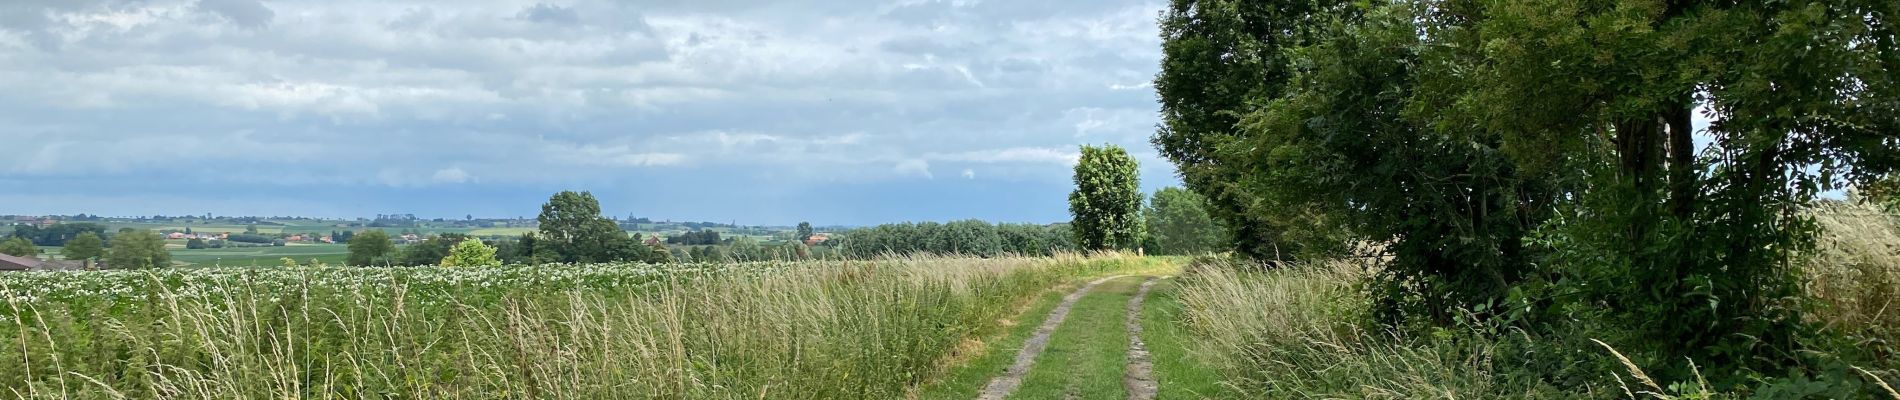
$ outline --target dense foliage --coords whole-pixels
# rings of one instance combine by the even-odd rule
[[[62,250],[61,255],[63,259],[87,261],[95,260],[105,255],[104,241],[93,232],[87,231],[78,234],[66,243]]]
[[[120,231],[114,238],[109,252],[106,256],[107,266],[116,269],[146,269],[171,267],[170,253],[165,247],[164,239],[153,231],[129,229]]]
[[[1083,250],[1136,249],[1143,235],[1143,222],[1140,216],[1143,196],[1139,189],[1138,167],[1136,161],[1122,148],[1112,145],[1097,147],[1081,146],[1081,153],[1074,170],[1074,189],[1069,196],[1069,205],[1076,242]]]
[[[666,258],[665,252],[654,249],[629,236],[616,222],[602,215],[598,201],[590,192],[563,191],[554,195],[543,205],[541,214],[537,218],[539,225],[538,239],[533,250],[538,259],[553,262],[594,262],[639,261],[659,262]]]
[[[21,237],[14,237],[4,240],[0,240],[0,254],[24,257],[37,257],[40,251],[31,241]]]
[[[1188,187],[1209,197],[1215,217],[1232,224],[1241,253],[1264,259],[1266,246],[1295,254],[1335,254],[1355,243],[1374,243],[1388,260],[1370,282],[1374,318],[1387,324],[1447,326],[1468,316],[1529,330],[1532,335],[1592,329],[1670,381],[1694,379],[1693,359],[1720,385],[1813,370],[1816,333],[1803,322],[1796,259],[1813,241],[1813,223],[1799,212],[1823,191],[1869,185],[1900,166],[1900,44],[1890,19],[1900,8],[1891,1],[1718,2],[1617,0],[1402,1],[1388,2],[1175,0],[1162,18],[1165,61],[1156,82],[1167,122],[1154,142],[1181,169]],[[1699,130],[1694,121],[1698,108],[1709,126]]]
[[[1167,255],[1194,255],[1224,250],[1225,232],[1211,217],[1206,210],[1206,199],[1191,191],[1173,187],[1157,190],[1150,198],[1148,205],[1143,212],[1146,222],[1148,237],[1143,246],[1149,253]]]
[[[369,230],[360,234],[354,235],[348,243],[349,254],[346,262],[350,265],[362,266],[379,265],[388,265],[397,254],[395,246],[390,237],[383,230]]]
[[[964,220],[945,223],[932,222],[888,224],[850,230],[834,236],[829,243],[843,256],[857,258],[878,257],[887,254],[912,254],[917,253],[947,255],[954,254],[984,256],[1015,255],[1049,255],[1057,252],[1077,250],[1067,225],[1046,226],[1031,224],[992,224],[978,220]]]
[[[42,227],[34,225],[16,225],[11,236],[23,238],[41,246],[62,246],[69,240],[75,237],[82,232],[91,232],[103,238],[106,234],[106,228],[102,225],[91,223],[60,223]]]
[[[502,263],[495,257],[496,249],[483,243],[479,240],[464,240],[457,243],[450,249],[449,254],[440,260],[440,265],[444,267],[473,267],[498,265]]]

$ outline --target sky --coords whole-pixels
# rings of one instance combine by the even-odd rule
[[[1066,221],[1072,166],[1080,144],[1119,144],[1138,159],[1144,191],[1179,184],[1172,167],[1146,142],[1160,120],[1151,81],[1161,60],[1155,19],[1163,6],[1159,0],[934,1],[928,0],[366,1],[344,0],[6,0],[0,6],[0,169],[0,214],[359,216],[405,212],[424,217],[533,217],[550,194],[563,190],[591,190],[609,216],[757,224],[864,225],[891,222],[966,219],[1042,223]]]

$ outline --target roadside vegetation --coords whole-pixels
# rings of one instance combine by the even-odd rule
[[[1707,398],[1894,398],[1896,343],[1900,343],[1900,319],[1892,311],[1900,302],[1895,286],[1900,279],[1900,217],[1869,206],[1831,203],[1812,211],[1823,230],[1816,250],[1802,255],[1802,296],[1797,300],[1816,341],[1803,345],[1813,373],[1788,377],[1760,376],[1736,386],[1719,386],[1707,376],[1678,381],[1663,380],[1653,369],[1657,362],[1631,358],[1625,331],[1598,321],[1580,321],[1563,333],[1536,332],[1499,321],[1476,318],[1484,309],[1465,310],[1452,325],[1415,330],[1391,328],[1374,323],[1374,293],[1366,290],[1379,267],[1375,259],[1342,259],[1310,261],[1281,269],[1260,269],[1257,265],[1222,259],[1201,259],[1180,280],[1177,295],[1183,307],[1177,320],[1195,339],[1192,351],[1220,371],[1220,380],[1239,398]],[[1708,371],[1713,367],[1698,363],[1697,371]]]
[[[944,372],[940,367],[968,336],[993,329],[1027,300],[1062,281],[1143,266],[1141,259],[1112,255],[1093,257],[956,259],[921,257],[862,262],[707,264],[615,264],[430,268],[303,267],[54,272],[0,275],[0,292],[7,300],[0,331],[17,338],[0,345],[0,369],[5,391],[27,398],[282,398],[330,396],[596,398],[894,398]]]

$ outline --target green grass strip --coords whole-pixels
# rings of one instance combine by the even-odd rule
[[[1111,280],[1097,287],[1075,305],[1066,322],[1055,332],[1048,347],[1038,359],[1021,386],[1011,397],[1018,399],[1054,399],[1069,398],[1092,399],[1118,399],[1127,397],[1122,378],[1126,367],[1127,332],[1124,326],[1127,304],[1146,277],[1131,276]]]
[[[1156,284],[1145,301],[1142,313],[1143,339],[1152,355],[1155,377],[1159,385],[1158,399],[1235,398],[1239,395],[1221,384],[1222,377],[1216,369],[1197,360],[1189,349],[1194,339],[1179,319],[1184,308],[1177,298],[1178,287],[1175,279],[1166,279]]]

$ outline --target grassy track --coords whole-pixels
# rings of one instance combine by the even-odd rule
[[[1077,303],[1066,321],[1055,333],[1048,347],[1038,360],[1012,398],[1031,399],[1079,398],[1084,399],[1114,399],[1127,397],[1121,379],[1126,363],[1127,332],[1122,324],[1126,305],[1145,277],[1130,276],[1111,280],[1097,287]]]
[[[1158,399],[1235,398],[1239,395],[1220,384],[1221,377],[1216,369],[1197,359],[1190,349],[1194,339],[1184,324],[1180,323],[1183,307],[1177,296],[1178,285],[1175,279],[1166,279],[1157,284],[1152,290],[1145,302],[1142,313],[1143,337],[1153,358],[1155,377],[1159,385]]]
[[[965,400],[975,398],[980,390],[990,378],[1010,365],[1013,356],[1021,350],[1025,341],[1036,329],[1040,319],[1054,309],[1064,296],[1074,290],[1078,285],[1071,283],[1053,287],[1032,300],[1025,309],[988,332],[980,333],[979,338],[968,341],[958,350],[963,353],[953,357],[952,362],[959,363],[950,368],[942,378],[916,391],[916,397],[922,399],[948,399]]]

